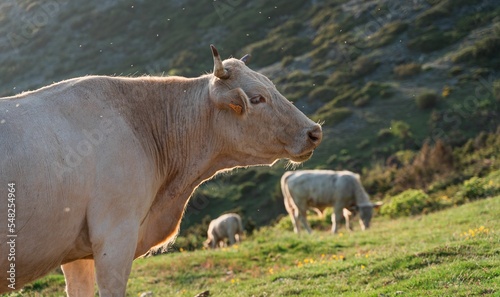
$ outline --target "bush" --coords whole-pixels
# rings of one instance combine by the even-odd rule
[[[391,130],[392,134],[401,139],[403,139],[410,138],[412,135],[409,124],[403,121],[393,121],[395,120],[391,121]]]
[[[327,86],[322,86],[315,88],[309,93],[309,97],[311,100],[318,101],[327,102],[331,100],[336,96],[336,92],[334,88]]]
[[[285,56],[298,56],[310,50],[310,42],[308,38],[302,37],[291,37],[285,38],[278,36],[272,36],[257,42],[253,43],[245,48],[244,51],[252,54],[253,58],[252,63],[260,67],[265,66],[280,61],[281,58]]]
[[[444,48],[447,46],[452,44],[460,39],[463,35],[458,32],[454,31],[443,32],[437,29],[433,28],[410,40],[409,40],[407,45],[409,49],[428,53],[434,51]]]
[[[282,67],[284,67],[288,66],[294,61],[294,57],[292,56],[285,56],[281,61]]]
[[[340,71],[335,71],[337,72],[332,73],[329,78],[325,81],[326,84],[332,86],[337,86],[349,83],[353,80],[353,76],[349,73],[344,72]]]
[[[379,130],[377,134],[377,139],[378,141],[382,141],[390,139],[393,135],[393,134],[390,129],[384,128],[380,130]]]
[[[460,66],[454,66],[450,69],[449,74],[452,76],[457,76],[463,73],[463,68]]]
[[[392,96],[393,94],[391,90],[391,86],[387,84],[370,81],[363,86],[364,87],[360,90],[360,94],[364,96],[365,95],[370,97],[371,98],[375,97],[388,98]]]
[[[403,32],[408,28],[408,24],[398,20],[397,21],[391,22],[386,24],[382,27],[376,33],[371,36],[368,42],[369,46],[376,48],[386,45],[392,42],[397,36]]]
[[[290,215],[284,215],[279,219],[278,218],[277,222],[274,226],[276,229],[284,231],[289,231],[293,230],[293,224],[289,216]],[[302,227],[302,225],[299,226]]]
[[[378,67],[380,63],[378,61],[368,57],[364,56],[358,58],[353,62],[351,75],[356,78],[367,75],[368,74],[372,72]]]
[[[498,184],[498,180],[500,180],[500,171],[497,171],[484,178],[480,178],[476,176],[469,179],[464,182],[461,188],[454,197],[455,203],[459,204],[484,198],[498,194],[500,191],[500,187]]]
[[[451,60],[455,63],[462,63],[476,64],[481,66],[490,67],[497,67],[500,65],[500,61],[498,58],[498,53],[500,50],[500,36],[489,36],[479,40],[472,45],[464,48],[451,57]]]
[[[305,72],[298,70],[294,70],[286,75],[286,76],[281,77],[275,81],[277,82],[275,83],[299,83],[307,80],[311,78],[310,75],[305,73]]]
[[[311,117],[315,121],[325,121],[325,125],[331,126],[341,122],[352,114],[352,112],[349,108],[343,107],[339,108],[335,108],[329,107],[331,108],[320,108],[320,109],[316,114]]]
[[[393,72],[397,78],[404,78],[416,75],[420,73],[421,71],[421,65],[416,63],[407,63],[409,64],[405,64],[399,65],[394,67]]]
[[[493,83],[493,92],[496,99],[496,100],[500,101],[500,80],[495,80]]]
[[[435,106],[438,100],[439,96],[433,91],[425,91],[417,96],[416,99],[416,103],[418,108],[422,109],[426,109],[431,108]]]
[[[391,198],[389,202],[385,202],[382,206],[380,211],[381,215],[390,216],[388,217],[395,218],[405,216],[415,215],[422,214],[426,207],[430,206],[430,201],[429,197],[426,193],[421,190],[409,189]]]
[[[432,147],[427,140],[417,154],[416,154],[411,162],[407,164],[399,170],[393,185],[395,191],[399,191],[411,188],[425,188],[435,180],[438,179],[444,179],[454,174],[454,159],[451,147],[440,140],[437,140],[436,144]]]
[[[477,200],[475,199],[486,197],[488,193],[487,189],[485,188],[485,184],[484,180],[477,177],[472,177],[472,178],[464,182],[463,189],[464,195],[471,200]]]

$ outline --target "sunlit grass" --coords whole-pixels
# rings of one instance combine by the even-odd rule
[[[298,236],[291,231],[278,228],[263,228],[241,244],[217,250],[184,251],[135,260],[128,285],[128,296],[138,296],[142,293],[150,291],[156,296],[193,296],[208,289],[215,296],[289,296],[293,295],[310,296],[329,296],[333,294],[345,296],[393,296],[398,293],[407,296],[432,296],[487,295],[500,292],[500,243],[498,214],[500,210],[500,196],[498,196],[428,215],[394,220],[380,217],[375,218],[372,229],[365,232],[357,231],[335,236],[328,231],[314,231],[312,235],[302,234]],[[61,296],[65,287],[61,275],[55,274],[37,281],[16,296]]]

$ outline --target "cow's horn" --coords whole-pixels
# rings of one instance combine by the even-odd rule
[[[214,69],[213,74],[217,77],[221,79],[225,79],[229,78],[229,74],[227,70],[225,69],[224,68],[221,59],[217,50],[214,45],[210,45],[213,55],[214,65]]]
[[[240,60],[244,62],[246,65],[251,57],[251,55],[249,54],[247,54],[243,56]]]

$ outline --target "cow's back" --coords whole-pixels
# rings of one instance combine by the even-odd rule
[[[241,226],[241,219],[238,214],[234,214],[230,213],[232,214],[225,214],[216,219],[216,221],[214,224],[214,230],[217,234],[219,238],[228,238],[229,236],[233,236],[238,233]]]
[[[0,100],[0,155],[4,156],[0,161],[0,183],[6,187],[7,183],[14,183],[16,191],[16,225],[13,233],[17,234],[16,257],[17,276],[16,281],[19,286],[46,273],[65,260],[91,254],[87,225],[89,208],[99,208],[98,203],[92,203],[92,199],[96,199],[96,193],[114,193],[109,189],[121,187],[116,182],[121,180],[131,168],[143,174],[140,162],[133,163],[134,159],[141,160],[140,144],[134,143],[134,134],[126,130],[126,123],[116,111],[111,108],[106,100],[105,92],[98,92],[102,87],[84,79],[74,79],[35,91]],[[7,217],[6,203],[0,203],[0,217]],[[0,268],[5,270],[8,264],[6,257],[1,257]],[[0,229],[0,237],[6,238],[6,230],[3,225]],[[8,254],[6,245],[1,245],[0,250],[2,255]],[[127,182],[137,183],[139,189],[145,187],[132,179]],[[7,286],[3,277],[0,281],[0,287]],[[22,267],[30,265],[29,273]],[[129,178],[134,178],[140,174],[135,174]],[[121,152],[116,151],[122,145]],[[115,191],[116,195],[120,195],[120,191]],[[120,155],[118,159],[112,155]]]
[[[318,207],[332,206],[332,200],[335,199],[334,194],[334,187],[337,177],[337,173],[327,170],[304,170],[295,172],[287,178],[287,182],[289,189],[291,195],[296,204]]]

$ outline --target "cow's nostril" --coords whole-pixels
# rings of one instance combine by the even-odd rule
[[[308,134],[309,139],[315,144],[317,145],[321,142],[322,136],[322,131],[320,126],[318,125],[317,125],[309,131]]]

